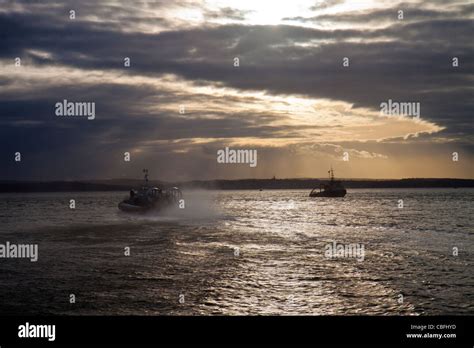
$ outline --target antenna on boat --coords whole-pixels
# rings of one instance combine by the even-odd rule
[[[145,173],[145,176],[144,176],[146,184],[148,183],[148,169],[143,169],[143,173]]]
[[[331,167],[330,171],[327,172],[330,174],[330,180],[333,181],[334,181],[334,174],[332,166]]]

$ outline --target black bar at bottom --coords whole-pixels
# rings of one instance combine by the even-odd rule
[[[15,345],[53,346],[60,344],[129,344],[135,346],[139,344],[189,344],[194,346],[200,344],[217,344],[221,345],[238,344],[282,344],[286,345],[305,344],[392,344],[397,345],[402,344],[431,346],[439,345],[472,347],[474,340],[473,316],[430,316],[416,317],[374,316],[284,317],[225,317],[221,316],[207,317],[138,317],[104,317],[100,316],[58,317],[44,316],[46,317],[0,317],[0,347],[5,348]],[[19,337],[21,325],[26,329],[26,322],[31,330],[31,325],[55,325],[55,336],[53,341],[47,338]]]

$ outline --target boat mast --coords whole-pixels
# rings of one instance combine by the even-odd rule
[[[148,183],[148,169],[143,169],[143,173],[145,173],[144,177],[145,181],[145,185],[149,184]]]
[[[331,168],[329,172],[327,173],[330,173],[330,181],[334,181],[334,175],[332,165]]]

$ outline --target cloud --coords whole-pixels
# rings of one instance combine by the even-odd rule
[[[103,157],[119,156],[128,147],[144,158],[153,153],[189,155],[200,157],[202,146],[214,147],[226,144],[256,146],[270,153],[278,147],[282,154],[298,144],[329,143],[337,147],[343,142],[377,143],[392,142],[417,144],[426,141],[462,144],[468,153],[472,153],[472,110],[473,45],[470,36],[473,31],[472,4],[454,4],[445,9],[439,4],[403,4],[361,12],[347,11],[340,13],[332,11],[342,2],[314,3],[312,9],[322,14],[306,18],[293,18],[305,25],[258,25],[249,23],[249,12],[240,8],[212,6],[190,1],[169,2],[159,1],[131,3],[112,1],[101,4],[91,1],[79,2],[1,2],[0,31],[7,34],[0,36],[0,111],[5,157],[20,145],[39,156],[54,147],[59,155],[81,148],[92,153],[99,145]],[[96,101],[100,117],[92,123],[57,122],[51,115],[51,105],[62,99]],[[403,119],[385,119],[379,116],[380,103],[389,99],[418,102],[421,106],[421,120]],[[350,153],[356,158],[367,160],[383,160],[384,151],[360,148]],[[405,9],[405,20],[399,21],[391,16],[400,5]],[[74,7],[79,15],[75,22],[68,19],[68,10]],[[131,57],[131,68],[123,68],[123,57]],[[186,105],[187,113],[183,116],[177,112],[180,104]],[[342,57],[350,58],[350,67],[342,67]],[[14,66],[14,57],[22,58],[21,68]],[[459,57],[459,67],[452,67],[452,57]],[[234,67],[234,57],[239,57],[240,67]]]
[[[344,0],[318,0],[314,5],[309,8],[313,11],[325,9],[344,3]]]
[[[239,21],[243,21],[246,17],[246,15],[251,11],[240,10],[229,7],[222,7],[224,8],[220,8],[217,10],[206,10],[204,13],[205,18],[209,20],[223,19],[225,20],[227,19]]]
[[[443,6],[439,7],[434,7],[428,3],[425,8],[423,4],[407,3],[399,3],[394,6],[386,8],[380,8],[369,10],[348,11],[328,14],[321,14],[310,17],[288,17],[283,19],[287,21],[299,21],[303,23],[327,24],[337,25],[343,23],[356,24],[360,24],[364,27],[375,24],[388,24],[417,22],[420,21],[441,19],[445,20],[450,19],[469,19],[472,15],[474,11],[474,4],[460,4],[450,7]],[[399,11],[402,11],[403,18],[399,18]]]

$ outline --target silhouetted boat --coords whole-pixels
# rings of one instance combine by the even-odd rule
[[[159,210],[164,208],[178,205],[182,197],[182,194],[179,188],[175,187],[167,189],[163,189],[156,187],[152,187],[148,186],[148,170],[144,168],[145,178],[145,184],[138,190],[130,189],[130,196],[119,203],[118,208],[123,211],[128,212],[144,212],[152,210]]]
[[[314,188],[309,195],[311,197],[344,197],[347,192],[343,185],[341,181],[335,180],[334,175],[332,167],[331,170],[327,172],[330,173],[330,179],[329,183],[325,184],[320,183],[319,188]]]

